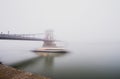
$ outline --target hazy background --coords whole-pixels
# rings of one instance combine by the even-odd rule
[[[120,0],[0,0],[0,31],[7,33],[8,29],[10,32],[11,33],[39,33],[43,32],[47,29],[53,29],[58,39],[60,39],[68,41],[72,41],[91,42],[116,42],[120,42],[120,35],[119,37],[120,31],[119,32],[120,28]]]
[[[11,34],[20,34],[28,33],[26,34],[38,33],[42,33],[46,30],[48,29],[52,29],[55,31],[55,35],[57,39],[62,40],[66,42],[68,42],[66,47],[70,52],[66,54],[63,54],[59,55],[58,53],[54,54],[48,54],[48,56],[41,55],[37,55],[37,54],[32,52],[31,50],[35,50],[41,47],[43,42],[26,41],[4,40],[0,40],[0,61],[4,64],[8,65],[12,65],[17,68],[37,74],[48,76],[50,76],[50,78],[59,79],[79,79],[82,77],[87,77],[90,79],[94,79],[90,77],[94,77],[98,76],[95,79],[101,78],[102,79],[109,79],[107,78],[114,79],[120,79],[120,43],[120,0],[0,0],[0,32],[2,32],[7,33],[9,30]],[[25,61],[29,60],[29,62],[25,62]],[[23,63],[24,60],[25,63]],[[32,58],[37,58],[35,59]],[[15,63],[20,63],[18,64]]]

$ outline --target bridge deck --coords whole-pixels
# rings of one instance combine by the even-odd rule
[[[45,41],[45,39],[38,38],[26,36],[19,35],[15,35],[5,34],[0,34],[0,39],[3,40],[1,39],[6,40],[23,40],[36,41]]]

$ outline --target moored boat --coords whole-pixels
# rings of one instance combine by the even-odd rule
[[[52,47],[43,47],[41,48],[40,48],[36,50],[33,51],[36,52],[41,52],[54,53],[67,53],[67,52],[64,48]]]

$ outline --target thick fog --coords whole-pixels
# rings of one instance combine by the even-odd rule
[[[10,33],[39,33],[43,32],[48,29],[53,29],[55,32],[56,37],[61,40],[70,41],[92,42],[119,42],[120,40],[120,0],[0,0],[0,31],[6,33],[8,32],[6,31],[10,31]]]

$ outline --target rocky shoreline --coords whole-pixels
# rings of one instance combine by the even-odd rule
[[[2,64],[0,64],[0,79],[49,79],[51,78],[47,78],[43,76],[39,76],[31,73],[29,72],[27,72],[13,68]]]

